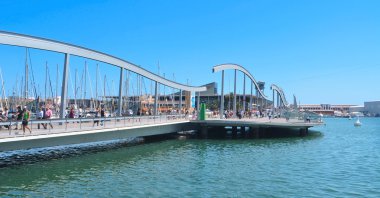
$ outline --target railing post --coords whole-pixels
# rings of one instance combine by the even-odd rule
[[[30,120],[30,127],[32,131],[33,124],[33,120]]]
[[[10,125],[8,129],[9,131],[9,135],[11,135],[12,129],[12,119],[10,122]]]
[[[222,70],[222,74],[221,89],[221,97],[220,110],[219,115],[220,113],[220,119],[223,119],[224,111],[224,70]]]
[[[50,124],[49,133],[51,133],[51,130],[52,126],[51,128],[52,124],[51,119],[49,119]],[[47,127],[47,126],[46,125],[46,127]]]

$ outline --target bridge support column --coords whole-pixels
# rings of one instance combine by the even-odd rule
[[[256,132],[258,131],[256,127],[248,127],[248,130],[246,136],[248,138],[257,138],[258,134],[257,136],[258,133]]]
[[[246,87],[246,76],[244,73],[244,77],[243,80],[244,78],[243,83],[243,110],[245,113],[246,109],[246,97],[245,93],[246,89],[245,91]]]
[[[182,113],[182,91],[180,88],[179,93],[180,91],[179,102],[179,115],[183,114]]]
[[[235,68],[234,81],[234,89],[233,104],[233,117],[237,118],[236,117],[237,115],[236,112],[237,112],[236,105],[236,81],[237,75],[237,71]]]
[[[263,111],[263,103],[261,97],[261,95],[259,93],[258,88],[256,88],[256,96],[257,104],[260,106],[260,110]]]
[[[256,95],[255,100],[257,102],[255,102],[258,108],[259,104],[259,98],[258,93],[258,89],[256,86],[255,90],[256,92],[255,97]],[[258,109],[260,110],[259,107]],[[261,106],[260,107],[261,109]]]
[[[222,70],[222,74],[221,87],[221,92],[220,109],[219,113],[220,115],[220,119],[224,118],[223,117],[224,111],[224,70]]]
[[[240,131],[241,137],[245,138],[247,135],[246,127],[245,126],[241,126]]]
[[[272,107],[273,111],[275,107],[275,90],[273,89],[272,91],[273,95],[272,95],[273,109]]]
[[[198,92],[197,101],[197,110],[199,116],[200,106],[200,92]]]
[[[251,111],[252,111],[252,107],[253,97],[253,82],[251,82],[251,86],[250,99],[249,108],[247,108]]]
[[[268,129],[265,127],[260,127],[258,131],[258,136],[259,138],[266,137]]]
[[[154,115],[157,116],[158,114],[158,83],[159,82],[155,81],[155,93],[154,108]]]
[[[264,106],[266,110],[267,107],[267,100],[266,99],[262,97],[262,100],[264,100]]]
[[[260,137],[259,134],[259,128],[255,127],[250,127],[249,130],[249,137],[258,139]]]
[[[201,134],[200,134],[202,138],[207,138],[208,136],[208,127],[206,126],[201,126]]]
[[[208,137],[211,138],[225,138],[227,136],[227,132],[224,126],[215,126],[208,128]]]
[[[300,131],[300,133],[299,133],[301,137],[306,136],[308,133],[308,128],[301,128]]]
[[[66,52],[65,57],[64,66],[62,82],[61,100],[60,113],[60,119],[63,119],[65,117],[66,103],[67,92],[68,78],[68,74],[69,64],[70,54],[67,54]]]
[[[237,126],[233,126],[232,129],[232,137],[235,138],[237,137]]]
[[[122,68],[120,68],[120,77],[119,90],[119,94],[118,109],[118,116],[122,116],[122,103],[123,105],[122,100],[123,102],[122,98],[123,100],[122,93],[123,87],[123,83],[124,69]]]

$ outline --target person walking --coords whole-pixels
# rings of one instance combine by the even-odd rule
[[[3,121],[7,121],[8,120],[9,112],[8,108],[6,107],[4,107],[4,110],[2,116],[3,114]],[[5,125],[4,127],[8,129],[10,129],[10,125]]]
[[[94,117],[93,127],[94,127],[96,123],[98,127],[99,125],[99,120],[100,108],[98,107],[95,112],[95,117],[94,115],[95,119]]]
[[[69,118],[74,118],[74,113],[75,115],[74,110],[74,109],[75,108],[71,107],[69,113]]]
[[[31,134],[32,132],[30,128],[29,128],[28,124],[30,117],[30,112],[28,111],[26,106],[24,106],[22,116],[23,114],[22,119],[22,123],[23,135],[25,135],[25,129],[28,129]]]
[[[44,113],[43,108],[40,108],[38,114],[37,119],[42,120],[44,117]],[[38,122],[37,127],[39,129],[40,129],[41,124],[43,128],[46,129],[46,127],[44,123],[39,123]]]
[[[45,113],[45,119],[51,119],[51,118],[53,114],[51,109],[49,108],[51,107],[48,107]],[[47,124],[49,124],[52,130],[53,128],[53,124],[52,126],[51,122],[45,124],[45,129],[47,129]]]
[[[102,118],[101,122],[101,126],[105,125],[104,124],[105,110],[103,106],[100,111],[100,117]]]
[[[23,109],[22,111],[21,106],[18,106],[17,109],[17,111],[15,115],[16,117],[16,128],[15,126],[14,130],[18,130],[19,121],[20,122],[22,122],[23,114]]]
[[[7,118],[5,119],[8,119],[9,111],[7,107],[4,107],[3,115]]]

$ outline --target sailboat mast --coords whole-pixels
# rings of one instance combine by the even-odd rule
[[[77,101],[76,103],[77,97],[77,69],[75,69],[75,75],[74,90],[74,99],[75,109],[77,106]]]
[[[25,56],[26,54],[25,65],[25,99],[29,98],[28,97],[28,48],[26,48],[26,52]]]
[[[158,97],[158,101],[154,101],[158,104],[158,110],[159,114],[161,111],[160,102],[159,104],[160,96],[160,85],[161,84],[157,83],[157,93],[155,94],[158,94],[157,99]],[[158,68],[158,76],[160,76],[160,69],[159,60],[157,64]]]
[[[58,100],[58,65],[57,63],[56,77],[56,88],[55,101],[55,105],[57,108]]]
[[[174,111],[175,106],[174,102],[175,98],[175,92],[174,94],[175,90],[173,86],[172,89],[172,107]],[[175,81],[175,77],[173,72],[173,81]]]
[[[85,61],[84,76],[84,92],[83,103],[84,113],[86,109],[86,105],[85,101],[86,99],[87,85],[87,62]]]
[[[23,100],[22,100],[24,93],[24,76],[22,76],[20,85],[18,86],[20,86],[20,90],[18,94],[18,99],[19,105],[23,105]]]
[[[47,82],[48,75],[47,71],[48,73],[47,69],[48,71],[47,61],[46,61],[45,76],[45,95],[44,99],[45,109],[47,106]]]
[[[19,77],[17,74],[16,79],[16,84],[14,88],[13,97],[13,104],[14,104],[11,109],[13,110],[17,105],[18,101],[19,103],[18,98],[19,94],[18,90],[19,92],[19,88],[18,81],[19,83],[18,79],[19,81],[18,77]]]
[[[103,81],[104,85],[103,90],[104,88],[103,95],[103,105],[105,109],[105,104],[104,100],[106,99],[106,75],[104,75],[104,83]]]
[[[99,107],[98,106],[98,77],[99,79],[98,74],[99,73],[98,70],[99,68],[97,63],[96,68],[96,94],[95,99],[96,97],[95,104],[95,108]]]

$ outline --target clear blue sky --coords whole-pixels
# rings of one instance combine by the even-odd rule
[[[256,1],[252,0],[232,1],[178,1],[174,0],[158,1],[131,0],[115,1],[110,0],[80,1],[73,0],[59,1],[12,1],[0,1],[0,29],[3,30],[53,39],[82,46],[104,52],[124,59],[157,73],[157,62],[160,62],[160,72],[172,79],[174,72],[176,81],[184,83],[189,79],[192,85],[200,85],[215,81],[220,84],[220,74],[211,73],[212,66],[223,63],[236,63],[244,66],[259,80],[267,82],[266,93],[271,98],[270,84],[275,83],[284,89],[290,102],[293,93],[299,98],[302,104],[326,103],[335,104],[361,104],[365,101],[380,99],[380,0],[320,0],[316,1],[304,0],[273,1],[269,0]],[[25,49],[0,45],[0,62],[8,92],[15,86],[16,79],[20,80],[23,73]],[[44,86],[44,68],[46,60],[53,74],[58,63],[62,67],[63,55],[39,52],[33,49],[31,52],[35,76],[40,87]],[[118,79],[118,70],[102,64],[101,71],[108,74],[110,79]],[[84,59],[73,59],[71,70],[78,66],[78,72],[83,70]],[[233,71],[227,73],[226,91],[232,91]],[[89,60],[90,67],[94,68],[95,62]],[[230,89],[227,82],[231,82]]]

